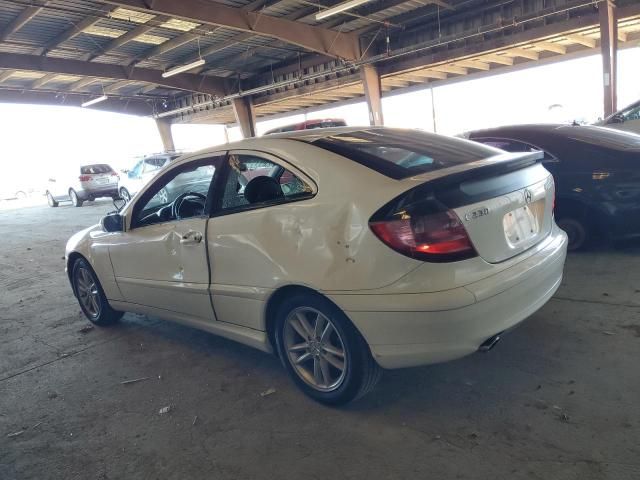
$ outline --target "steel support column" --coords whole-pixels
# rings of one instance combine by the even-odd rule
[[[175,145],[173,139],[171,128],[171,122],[165,119],[156,119],[156,125],[162,141],[163,145],[165,151],[175,151]]]
[[[608,116],[617,110],[617,61],[618,39],[617,16],[616,7],[612,0],[599,1],[600,36],[601,40],[601,49],[603,65],[604,106],[604,116]]]
[[[241,129],[242,134],[244,138],[255,137],[256,135],[256,124],[255,113],[252,101],[250,97],[242,97],[240,98],[233,99],[233,108],[236,120]]]
[[[369,113],[369,117],[370,125],[375,126],[380,126],[384,125],[381,100],[381,89],[380,78],[376,68],[371,65],[366,65],[360,68],[362,81]]]

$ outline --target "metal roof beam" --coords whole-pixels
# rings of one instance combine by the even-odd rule
[[[163,54],[180,47],[199,38],[198,34],[189,33],[187,32],[154,47],[138,57],[130,59],[128,65],[136,65],[142,62]]]
[[[18,70],[35,71],[65,75],[89,76],[114,80],[125,80],[151,83],[170,88],[208,94],[215,96],[224,96],[226,92],[226,82],[218,77],[193,75],[188,73],[180,74],[167,78],[162,78],[162,71],[142,68],[129,68],[119,65],[108,64],[75,60],[0,52],[0,68]]]
[[[203,58],[210,55],[227,48],[238,44],[248,40],[255,36],[253,33],[243,33],[237,35],[226,41],[219,44],[216,44],[202,50],[201,54]],[[313,7],[308,7],[290,13],[282,17],[283,19],[295,21],[306,16],[312,11],[317,11],[317,9]],[[258,46],[249,47],[242,55],[248,57],[258,50],[265,47]],[[199,58],[197,55],[193,55],[180,62],[186,64],[193,62]],[[283,3],[288,0],[281,0],[273,3],[272,6],[282,2]],[[207,69],[206,65],[196,72],[199,72]],[[230,56],[228,55],[220,59],[223,61]]]
[[[566,35],[567,40],[585,46],[589,48],[595,48],[597,43],[595,39],[590,38],[580,34],[574,34],[570,35]]]
[[[9,79],[13,74],[15,72],[11,70],[7,70],[3,72],[0,72],[0,83],[2,83]]]
[[[10,35],[16,32],[37,15],[42,9],[44,5],[40,6],[30,6],[24,9],[12,20],[9,23],[0,33],[0,42],[3,42]]]
[[[521,48],[510,48],[505,51],[505,55],[513,57],[519,57],[526,58],[530,60],[539,60],[539,53],[529,49],[529,50]]]
[[[117,91],[130,85],[136,83],[136,81],[126,80],[122,80],[112,84],[107,87],[104,88],[104,93],[107,94],[112,94],[117,92]]]
[[[78,107],[87,100],[86,94],[71,92],[66,92],[62,93],[46,91],[24,91],[24,89],[0,88],[0,103],[21,103],[45,105],[72,106]],[[132,97],[123,98],[123,99],[111,97],[104,101],[91,107],[93,109],[136,115],[147,116],[154,114],[154,107],[153,103],[145,99],[139,99]]]
[[[536,42],[535,46],[543,50],[559,54],[566,54],[567,48],[563,45],[557,43],[549,42]]]
[[[71,84],[67,89],[67,91],[73,92],[77,92],[83,89],[87,86],[97,81],[99,79],[91,77],[86,77],[88,78],[83,78]]]
[[[158,22],[164,22],[170,19],[170,17],[160,16],[151,20],[147,23],[139,25],[119,37],[115,38],[99,51],[95,51],[86,55],[83,59],[90,61],[122,46],[129,42],[134,40],[140,36],[145,34],[158,26]]]
[[[127,8],[131,8],[149,13],[158,13],[177,17],[193,22],[226,27],[259,35],[269,36],[303,48],[335,57],[343,58],[349,60],[357,60],[360,56],[360,50],[358,36],[351,33],[342,33],[293,21],[261,14],[261,12],[250,12],[245,10],[203,0],[183,0],[179,2],[171,0],[156,0],[152,2],[153,8],[148,7],[146,0],[123,0],[119,1],[105,0],[111,4]]]
[[[93,15],[86,17],[79,22],[48,42],[45,46],[40,49],[38,53],[41,55],[45,55],[63,43],[73,38],[81,33],[88,28],[92,26],[105,17],[102,16],[112,11],[114,7],[106,6],[100,9],[97,13],[97,15]]]
[[[140,89],[139,92],[141,94],[145,94],[150,92],[158,88],[158,85],[154,84],[149,84]]]
[[[31,85],[31,88],[35,89],[39,88],[43,86],[47,83],[51,81],[59,75],[55,73],[48,73],[50,74],[46,74],[40,78],[35,80]]]

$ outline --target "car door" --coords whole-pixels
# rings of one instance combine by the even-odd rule
[[[116,281],[126,302],[157,308],[186,315],[194,320],[207,321],[215,320],[209,293],[209,268],[205,237],[209,214],[213,199],[213,189],[224,154],[182,162],[153,180],[127,211],[127,229],[109,248]],[[168,198],[157,193],[162,190],[168,191]]]
[[[307,214],[306,200],[312,198],[317,188],[311,179],[284,161],[266,153],[244,150],[230,152],[225,163],[226,172],[220,184],[220,203],[209,222],[207,239],[211,261],[211,286],[212,298],[219,321],[264,331],[264,303],[271,288],[284,276],[304,278],[302,271],[309,266],[301,252],[306,251],[299,245],[304,241],[316,242],[316,238],[308,238],[300,233],[306,229],[301,221]],[[251,182],[260,183],[267,176],[274,180],[270,190],[262,195],[250,195]],[[286,271],[285,265],[293,265],[297,271]]]

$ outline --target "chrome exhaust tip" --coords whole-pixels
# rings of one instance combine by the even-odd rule
[[[494,348],[496,344],[500,341],[502,332],[499,333],[491,337],[484,342],[479,346],[478,351],[483,352],[487,352]]]

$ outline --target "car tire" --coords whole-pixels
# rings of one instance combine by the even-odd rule
[[[126,204],[127,203],[131,200],[131,195],[129,191],[124,187],[121,187],[119,191],[119,194],[121,198],[125,200]]]
[[[308,396],[321,403],[329,405],[342,405],[358,399],[371,391],[380,379],[382,371],[371,355],[370,350],[364,339],[342,311],[322,296],[308,293],[301,293],[288,298],[279,305],[276,315],[275,330],[276,343],[279,356],[294,382]]]
[[[568,245],[567,247],[568,251],[576,251],[582,249],[587,245],[589,238],[589,232],[583,221],[570,217],[562,217],[556,221],[558,226],[567,233],[568,239]]]
[[[113,310],[110,306],[95,272],[85,259],[79,259],[73,264],[72,275],[73,288],[81,308],[87,319],[97,326],[106,326],[114,324],[123,316],[123,312]]]
[[[69,192],[69,196],[72,203],[74,207],[82,207],[83,203],[83,202],[78,196],[75,190],[71,189]]]
[[[22,191],[19,191],[15,193],[15,198],[19,200],[22,200],[27,198],[27,196],[26,192]]]
[[[58,207],[59,205],[59,203],[55,200],[50,192],[48,192],[46,193],[47,201],[48,205],[53,208]]]

